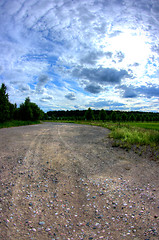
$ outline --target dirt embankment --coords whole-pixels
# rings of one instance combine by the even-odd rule
[[[133,239],[138,240],[155,239],[159,239],[158,225],[159,223],[159,164],[144,157],[140,157],[131,151],[127,152],[118,148],[112,148],[108,135],[109,130],[97,127],[68,124],[46,123],[45,124],[6,129],[0,129],[0,152],[1,198],[0,208],[1,212],[1,239],[22,239],[42,239],[68,239],[78,240],[81,239],[111,239],[115,240],[122,239]]]

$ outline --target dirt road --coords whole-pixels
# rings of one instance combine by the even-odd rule
[[[2,240],[15,239],[25,240],[30,239],[36,240],[57,239],[77,240],[84,239],[111,239],[115,240],[122,239],[126,240],[133,239],[138,240],[159,239],[159,164],[144,157],[140,157],[131,151],[127,152],[118,148],[113,148],[108,137],[109,130],[98,127],[57,123],[44,123],[46,124],[5,129],[0,129],[0,152],[1,198],[0,208],[1,212],[1,234],[0,236]]]

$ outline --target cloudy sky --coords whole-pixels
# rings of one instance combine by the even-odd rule
[[[62,109],[66,110],[75,109],[86,109],[90,107],[93,109],[101,109],[149,111],[155,111],[159,112],[159,0],[154,0],[38,0],[0,0],[0,83],[5,82],[11,103],[21,104],[28,97],[45,111]]]

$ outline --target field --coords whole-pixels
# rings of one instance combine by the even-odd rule
[[[159,130],[159,122],[129,122],[128,125],[142,128],[147,129],[155,130]]]

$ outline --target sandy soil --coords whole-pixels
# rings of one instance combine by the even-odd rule
[[[26,239],[40,240],[51,239],[71,239],[75,240],[86,239],[111,239],[115,240],[122,239],[146,240],[151,239],[159,240],[159,163],[152,161],[145,156],[140,157],[131,151],[127,152],[119,148],[113,148],[108,137],[109,130],[98,127],[68,124],[46,123],[45,124],[5,129],[0,129],[0,165],[1,187],[1,200],[0,204],[1,216],[1,220],[0,224],[1,230],[0,237],[2,240],[11,239]]]

